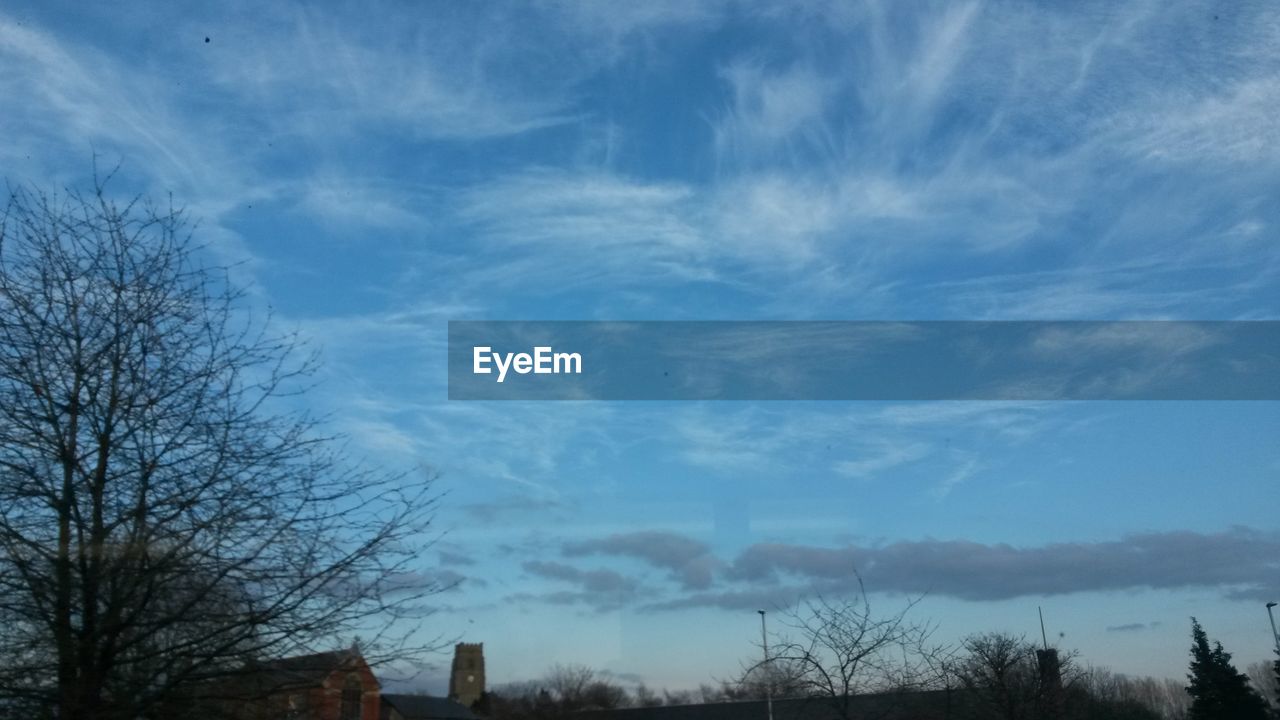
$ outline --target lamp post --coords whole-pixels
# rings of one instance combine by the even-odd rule
[[[766,611],[762,609],[757,611],[761,618],[761,623],[762,641],[764,656],[764,662],[761,667],[764,671],[765,686],[766,692],[767,714],[768,720],[773,720],[772,691],[771,687],[772,681],[769,671],[769,658],[765,615]]]
[[[1268,602],[1266,606],[1273,634],[1273,641],[1274,641],[1277,653],[1280,654],[1280,634],[1277,633],[1275,621],[1272,612],[1272,608],[1276,606],[1277,602]]]

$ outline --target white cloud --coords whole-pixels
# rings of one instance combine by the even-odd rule
[[[930,446],[924,443],[908,441],[883,439],[867,447],[859,459],[838,461],[833,467],[838,474],[857,479],[870,478],[890,469],[919,460],[930,453]]]
[[[774,155],[787,156],[793,142],[819,146],[826,144],[827,105],[838,83],[834,79],[825,77],[811,67],[796,66],[774,73],[757,61],[737,61],[721,70],[721,75],[730,90],[731,101],[713,124],[714,144],[718,162],[727,166],[742,160]]]
[[[1155,100],[1140,112],[1127,113],[1113,120],[1109,129],[1116,144],[1139,158],[1167,162],[1208,162],[1248,166],[1269,165],[1280,160],[1280,122],[1274,109],[1280,105],[1280,82],[1273,77],[1247,78],[1206,96],[1177,90]]]
[[[522,82],[499,69],[507,62],[510,42],[501,33],[511,29],[495,22],[485,25],[495,35],[485,36],[463,22],[407,9],[371,17],[344,17],[344,12],[315,12],[296,5],[257,9],[258,19],[279,29],[271,34],[239,25],[235,51],[213,53],[211,76],[224,91],[262,106],[257,119],[284,136],[300,134],[315,138],[351,137],[389,127],[410,137],[480,139],[514,135],[569,121],[565,100],[556,87]]]
[[[937,501],[945,499],[955,488],[971,479],[982,469],[982,465],[978,458],[969,456],[962,459],[961,464],[940,479],[930,491],[930,495]]]
[[[633,284],[665,278],[689,280],[707,277],[707,242],[698,222],[693,189],[680,183],[645,183],[602,172],[573,173],[551,170],[525,172],[465,191],[459,200],[457,215],[487,247],[489,260],[475,280],[492,282],[496,274],[516,284],[545,282],[560,288],[626,281]]]

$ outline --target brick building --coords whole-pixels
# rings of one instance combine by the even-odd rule
[[[354,647],[347,650],[292,657],[264,663],[255,673],[254,684],[266,690],[261,706],[276,717],[295,718],[299,720],[379,720],[381,710],[380,685],[360,652]]]
[[[450,688],[458,696],[447,698],[408,694],[384,694],[379,682],[358,648],[297,656],[249,664],[231,676],[211,683],[195,685],[186,700],[166,709],[173,716],[185,715],[220,720],[470,720],[476,718],[468,707],[484,692],[484,667],[480,644],[464,644],[457,646]]]

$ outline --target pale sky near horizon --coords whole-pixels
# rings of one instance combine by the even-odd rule
[[[229,3],[206,6],[0,2],[0,172],[8,183],[83,187],[93,163],[121,164],[116,190],[172,197],[200,221],[195,235],[285,327],[296,327],[323,352],[322,383],[310,399],[361,456],[396,470],[428,465],[441,472],[440,541],[422,556],[423,572],[456,584],[426,627],[445,636],[484,643],[491,684],[537,677],[554,663],[580,663],[653,687],[684,688],[730,676],[757,651],[758,607],[777,608],[814,593],[847,594],[857,567],[880,608],[926,592],[916,611],[945,641],[992,630],[1039,637],[1038,606],[1058,643],[1118,672],[1183,677],[1193,615],[1245,665],[1272,657],[1264,602],[1280,598],[1280,406],[1273,402],[482,403],[445,400],[445,337],[447,320],[961,320],[1280,319],[1280,7],[1270,2],[708,2],[380,3]],[[447,656],[415,683],[440,693]]]

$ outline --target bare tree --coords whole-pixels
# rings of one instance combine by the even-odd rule
[[[763,700],[770,696],[776,699],[797,698],[806,696],[814,692],[807,677],[810,671],[807,663],[790,659],[771,656],[767,661],[762,660],[745,666],[735,681],[722,683],[722,690],[726,700]]]
[[[1277,677],[1275,663],[1258,661],[1249,665],[1246,672],[1254,688],[1267,702],[1270,707],[1280,710],[1280,678]]]
[[[663,705],[663,697],[642,682],[637,685],[634,692],[633,704],[637,707],[655,707]]]
[[[181,211],[138,201],[117,205],[96,179],[92,193],[53,196],[25,188],[11,192],[0,226],[0,658],[0,710],[24,706],[33,718],[54,708],[59,720],[153,717],[172,704],[229,685],[219,680],[259,660],[318,649],[363,634],[366,655],[407,651],[408,624],[390,621],[420,616],[421,599],[435,588],[413,564],[435,503],[426,483],[349,467],[296,398],[313,367],[313,357],[300,357],[297,341],[251,319],[225,272],[200,266]]]
[[[963,641],[963,654],[953,666],[953,676],[958,686],[966,691],[969,701],[981,716],[1013,720],[1023,720],[1037,717],[1042,691],[1035,655],[1035,646],[1023,638],[1000,633],[989,633],[970,636]]]
[[[557,665],[550,668],[541,680],[507,684],[494,690],[487,699],[489,716],[499,720],[563,720],[582,710],[619,708],[632,705],[632,698],[626,689],[591,668],[581,665]],[[642,704],[650,705],[661,704],[655,694],[645,688]]]
[[[549,669],[544,677],[543,684],[552,694],[555,699],[577,706],[587,693],[588,689],[597,679],[597,675],[594,670],[584,665],[574,664],[556,664]]]
[[[1186,691],[1184,684],[1176,680],[1165,678],[1158,681],[1153,691],[1154,705],[1159,713],[1167,720],[1184,720],[1189,714],[1191,700]]]
[[[1116,720],[1183,720],[1191,699],[1179,683],[1148,677],[1135,677],[1114,673],[1105,668],[1091,667],[1074,673],[1073,691],[1070,695],[1067,718],[1112,718]]]
[[[1181,720],[1190,699],[1178,683],[1147,678],[1134,678],[1114,673],[1104,668],[1081,667],[1075,652],[1039,647],[1025,638],[1002,633],[984,633],[970,636],[963,641],[962,650],[951,662],[950,683],[957,691],[956,716],[970,718],[1016,720],[1041,720],[1046,718],[1106,720]]]
[[[712,688],[707,685],[703,685],[700,689],[702,696],[697,692],[688,689],[676,690],[663,689],[662,693],[663,697],[663,704],[670,706],[690,705],[695,704],[709,702],[708,700],[704,699],[707,692],[712,692]]]
[[[855,714],[855,697],[875,693],[902,693],[934,687],[942,676],[942,649],[928,645],[934,626],[908,618],[920,598],[909,599],[903,608],[889,615],[874,615],[865,587],[859,577],[857,594],[838,600],[822,597],[803,602],[783,617],[784,629],[771,644],[772,660],[790,666],[797,672],[802,694],[825,702],[840,718],[852,718]]]
[[[1091,668],[1075,673],[1077,691],[1073,700],[1085,696],[1095,707],[1110,705],[1108,717],[1131,717],[1136,715],[1132,711],[1126,716],[1120,713],[1127,706],[1137,706],[1164,720],[1185,720],[1192,701],[1182,682],[1167,678],[1135,677],[1113,673],[1103,668]],[[1080,716],[1078,712],[1070,717]]]
[[[546,687],[551,691],[553,697],[559,704],[562,713],[566,715],[579,710],[588,709],[611,709],[630,705],[631,699],[626,689],[610,681],[591,668],[581,665],[561,665],[557,664],[550,669],[545,678]]]
[[[1063,716],[1062,703],[1080,705],[1079,698],[1087,694],[1088,674],[1077,665],[1075,653],[1048,649],[1040,650],[1025,638],[1002,633],[986,633],[968,636],[962,643],[962,651],[950,664],[950,684],[964,692],[964,704],[975,717],[1017,720]],[[1096,685],[1109,693],[1114,676],[1100,672],[1094,679]]]

